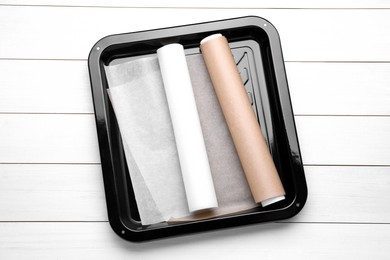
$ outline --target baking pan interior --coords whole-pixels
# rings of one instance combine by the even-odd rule
[[[112,41],[101,53],[99,61],[99,68],[101,77],[102,97],[103,102],[99,104],[94,100],[98,129],[99,141],[105,185],[107,203],[115,203],[117,207],[108,207],[110,221],[115,218],[119,219],[122,225],[122,234],[128,231],[134,232],[138,237],[133,240],[143,240],[151,238],[245,224],[283,219],[294,215],[299,212],[306,199],[306,187],[293,118],[286,80],[278,80],[274,70],[282,71],[285,75],[282,56],[274,57],[272,49],[274,44],[268,33],[261,26],[253,25],[236,26],[229,28],[213,28],[204,23],[203,27],[195,26],[195,32],[191,33],[191,27],[187,28],[186,33],[175,35],[158,30],[146,32],[147,39],[139,39],[129,34],[129,42],[125,40],[127,36],[123,35],[118,42]],[[214,33],[222,33],[228,40],[234,57],[260,125],[286,192],[286,200],[264,208],[260,206],[250,210],[227,216],[176,224],[160,223],[146,226],[141,224],[136,202],[122,144],[121,137],[115,115],[106,91],[108,87],[103,66],[151,55],[156,55],[156,50],[164,45],[171,43],[179,43],[184,46],[186,55],[200,55],[199,43],[205,37]],[[96,109],[97,105],[103,107],[104,115],[99,115]],[[101,145],[102,135],[109,141],[107,145]]]

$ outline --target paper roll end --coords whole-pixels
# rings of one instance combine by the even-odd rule
[[[194,214],[194,213],[198,213],[214,209],[218,208],[218,203],[216,199],[216,197],[215,196],[212,200],[207,203],[201,202],[203,203],[195,203],[188,201],[189,207],[189,211]]]
[[[203,44],[210,40],[211,40],[215,38],[222,37],[222,34],[218,33],[216,34],[210,35],[201,40],[200,44],[202,45]]]
[[[172,44],[168,44],[161,47],[157,49],[157,53],[159,54],[160,53],[164,50],[169,49],[177,49],[184,50],[184,49],[183,45],[182,45],[178,43],[170,43]]]
[[[262,207],[265,207],[274,203],[281,201],[285,199],[285,197],[283,194],[282,196],[278,196],[267,199],[261,202]]]

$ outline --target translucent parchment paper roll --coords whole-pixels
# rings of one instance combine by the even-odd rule
[[[251,106],[244,86],[242,82],[226,38],[220,34],[216,34],[205,38],[201,42],[200,48],[212,81],[218,99],[224,115],[235,146],[251,190],[253,196],[256,202],[266,206],[284,199],[285,192],[278,174],[257,120]]]
[[[152,224],[179,217],[188,216],[189,212],[179,162],[172,125],[157,57],[145,58],[105,67],[109,87],[108,91],[116,116],[121,133],[124,149],[141,220],[144,225]]]
[[[217,201],[202,132],[187,65],[183,46],[179,44],[170,44],[157,49],[157,54],[170,112],[179,158],[188,205],[191,212],[218,207]]]

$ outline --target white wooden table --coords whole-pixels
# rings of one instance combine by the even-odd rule
[[[215,2],[203,0],[184,1],[66,0],[53,1],[45,0],[0,0],[0,259],[168,259],[238,259],[390,259],[390,2],[377,0],[305,1],[253,1],[248,0]],[[283,222],[254,225],[155,241],[143,244],[135,244],[124,241],[114,234],[108,223],[87,65],[88,53],[93,44],[105,35],[256,14],[268,20],[279,30],[309,191],[307,204],[298,216]]]

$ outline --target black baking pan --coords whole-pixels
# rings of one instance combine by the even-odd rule
[[[297,214],[305,204],[307,196],[307,189],[287,82],[279,35],[271,23],[260,17],[250,16],[188,25],[107,36],[96,43],[91,50],[88,61],[96,121],[109,222],[114,231],[121,237],[127,240],[136,242],[171,236],[263,222],[279,220],[289,218]],[[214,33],[222,33],[228,40],[241,75],[269,148],[286,192],[286,200],[264,208],[260,207],[247,211],[227,216],[176,224],[160,223],[146,226],[141,224],[123,149],[120,133],[114,112],[106,91],[108,87],[104,66],[119,59],[132,59],[148,55],[155,55],[157,49],[169,43],[179,43],[183,45],[187,55],[200,53],[199,44],[202,39]]]

